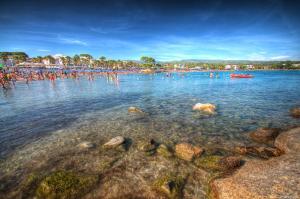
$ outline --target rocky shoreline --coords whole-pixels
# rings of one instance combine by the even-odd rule
[[[230,149],[226,148],[208,148],[185,142],[172,143],[167,140],[160,140],[153,138],[146,138],[128,137],[121,135],[105,137],[99,142],[95,139],[77,140],[72,144],[75,151],[63,151],[45,160],[37,159],[25,165],[25,176],[16,183],[14,177],[8,176],[1,179],[0,198],[142,198],[216,198],[220,199],[235,198],[299,198],[300,175],[299,171],[300,165],[300,127],[287,130],[268,128],[260,128],[247,134],[256,144],[249,146],[234,146]],[[141,109],[134,107],[129,107],[128,114],[147,116]],[[213,116],[217,107],[209,105],[213,110],[207,111],[207,105],[202,108],[198,103],[196,111],[206,111]],[[30,170],[33,165],[34,169]]]

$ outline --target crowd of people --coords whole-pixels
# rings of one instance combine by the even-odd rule
[[[63,79],[67,78],[78,79],[82,76],[87,78],[88,80],[92,81],[95,79],[95,75],[99,75],[104,76],[106,77],[108,81],[118,83],[119,79],[118,78],[118,74],[122,73],[123,74],[127,72],[108,71],[84,70],[58,70],[32,69],[20,69],[15,68],[11,69],[4,69],[0,70],[0,83],[3,89],[7,89],[12,87],[10,86],[15,86],[16,81],[24,82],[28,85],[31,81],[42,80],[48,80],[54,83],[56,79]]]

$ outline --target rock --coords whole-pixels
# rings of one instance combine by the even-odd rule
[[[262,198],[260,199],[269,198],[299,198],[300,190],[300,176],[299,172],[300,164],[300,157],[298,153],[297,156],[293,156],[285,155],[275,158],[270,159],[265,161],[259,160],[254,160],[246,162],[245,165],[235,172],[232,176],[225,178],[218,179],[213,181],[211,185],[212,191],[215,198],[224,199],[238,199],[242,198],[245,199]]]
[[[157,153],[162,156],[168,158],[173,156],[173,154],[167,146],[163,144],[160,144],[158,148],[157,149]]]
[[[71,199],[80,198],[86,194],[97,182],[98,180],[98,176],[86,175],[79,174],[72,172],[61,171],[57,171],[57,172],[52,173],[44,178],[39,185],[36,191],[36,196],[39,198],[69,198]]]
[[[210,114],[215,114],[216,106],[212,104],[206,103],[207,104],[198,103],[193,106],[193,110],[203,111],[204,112]]]
[[[291,116],[296,118],[300,118],[300,107],[296,107],[298,108],[294,108],[290,110],[290,114]]]
[[[238,157],[234,156],[230,156],[224,157],[216,155],[212,155],[208,156],[204,156],[206,157],[196,159],[195,162],[196,166],[197,166],[209,171],[225,171],[234,169],[240,166],[241,164],[241,159]]]
[[[276,146],[285,151],[286,154],[266,160],[252,160],[248,161],[238,170],[231,176],[224,178],[214,180],[211,184],[211,188],[213,197],[221,199],[237,199],[244,198],[242,199],[262,198],[260,199],[269,198],[299,198],[300,194],[300,175],[299,171],[300,165],[300,155],[299,150],[300,136],[299,138],[300,128],[296,128],[282,133],[276,138],[275,143]]]
[[[143,141],[138,143],[138,149],[146,153],[146,155],[149,155],[150,156],[155,154],[156,152],[156,150],[159,145],[154,139],[149,140],[151,141],[145,141],[147,142]]]
[[[262,158],[267,159],[271,157],[276,157],[281,155],[282,153],[283,152],[279,149],[272,147],[254,146],[247,146],[249,147],[243,146],[238,146],[236,147],[235,148],[235,152],[239,154],[244,155],[256,156]]]
[[[275,143],[274,143],[276,147],[286,153],[295,152],[300,152],[300,127],[289,130],[289,131],[286,132],[281,134],[276,138]]]
[[[175,151],[177,156],[182,159],[184,160],[191,161],[196,157],[198,157],[202,154],[204,150],[202,148],[194,146],[188,143],[180,143],[175,146]]]
[[[216,171],[221,170],[221,168],[219,162],[222,158],[222,156],[214,155],[210,155],[205,157],[197,158],[195,161],[195,165],[205,170],[212,171]]]
[[[85,142],[80,143],[78,146],[83,149],[87,149],[95,147],[95,144],[94,144],[90,142],[85,141]]]
[[[280,131],[280,129],[276,128],[260,128],[255,131],[251,132],[249,135],[251,139],[255,141],[260,143],[273,144],[273,143],[275,139],[278,135]]]
[[[128,110],[129,113],[144,113],[142,110],[136,107],[129,107]]]
[[[124,143],[125,139],[125,138],[121,136],[119,136],[112,138],[112,139],[103,145],[106,147],[112,147],[110,148],[116,147]]]
[[[220,159],[219,163],[220,167],[224,168],[226,170],[231,170],[241,166],[242,161],[241,158],[234,156],[227,156],[229,157],[224,157],[221,159]]]
[[[182,191],[184,184],[184,178],[180,176],[174,175],[167,175],[157,179],[154,183],[154,188],[168,196],[168,198],[181,198],[182,196]]]

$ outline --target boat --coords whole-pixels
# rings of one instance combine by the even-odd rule
[[[248,74],[230,74],[230,77],[233,78],[252,78],[255,76]]]

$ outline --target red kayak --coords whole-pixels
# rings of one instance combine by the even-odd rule
[[[233,78],[253,78],[253,76],[249,74],[231,74],[230,77]]]

